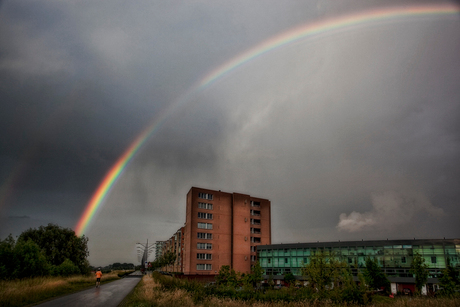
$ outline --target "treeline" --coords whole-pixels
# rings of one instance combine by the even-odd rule
[[[90,267],[91,271],[96,271],[97,268],[101,268],[101,271],[104,273],[110,272],[114,270],[135,270],[135,265],[131,263],[115,263],[102,267],[96,267],[92,266]]]
[[[154,270],[170,265],[172,265],[175,261],[177,257],[175,253],[171,252],[167,252],[161,256],[153,261],[152,263],[151,261],[151,267],[148,269]]]
[[[88,238],[84,236],[78,238],[72,229],[64,228],[54,224],[49,224],[46,226],[41,226],[37,229],[29,229],[25,231],[15,240],[11,234],[3,240],[0,240],[0,279],[11,279],[51,275],[54,276],[67,276],[77,274],[87,274],[91,271],[87,258],[89,254],[87,244]]]

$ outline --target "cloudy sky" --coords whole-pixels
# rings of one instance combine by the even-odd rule
[[[42,1],[4,0],[0,7],[0,238],[51,222],[74,229],[91,197],[109,170],[135,139],[163,114],[168,114],[126,167],[108,194],[85,232],[89,239],[90,261],[94,266],[117,262],[137,262],[136,242],[164,240],[185,223],[185,195],[192,186],[242,193],[270,199],[272,203],[272,243],[400,238],[460,238],[460,14],[432,14],[375,20],[310,36],[265,53],[224,74],[209,86],[197,91],[197,84],[212,72],[245,52],[289,31],[328,20],[380,11],[389,7],[404,8],[443,3],[460,10],[457,2],[441,1],[288,1]]]

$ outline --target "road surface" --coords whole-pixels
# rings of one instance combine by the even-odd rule
[[[93,288],[55,299],[36,306],[45,307],[62,307],[66,306],[71,307],[82,307],[80,306],[91,307],[101,306],[108,307],[117,307],[127,295],[128,295],[141,279],[142,276],[140,272],[136,272],[127,277],[116,281],[101,285],[99,288]]]

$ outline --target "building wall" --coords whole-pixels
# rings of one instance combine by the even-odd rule
[[[449,258],[453,266],[460,270],[460,239],[430,239],[428,240],[403,240],[369,241],[333,242],[313,243],[282,244],[259,246],[258,254],[261,265],[267,275],[281,276],[288,272],[301,276],[300,267],[310,262],[311,256],[318,252],[334,255],[338,260],[346,262],[351,268],[352,274],[357,276],[358,272],[365,267],[365,261],[368,256],[377,260],[383,271],[393,283],[413,283],[414,279],[410,272],[410,267],[414,254],[418,253],[425,259],[425,263],[429,266],[429,283],[436,283]]]
[[[187,195],[186,208],[186,219],[184,231],[183,272],[187,274],[217,274],[221,266],[228,265],[237,271],[244,272],[249,272],[256,259],[255,247],[251,253],[251,246],[271,243],[270,210],[270,200],[255,198],[245,194],[231,193],[192,187]],[[199,223],[212,224],[212,229],[205,229],[197,227]],[[198,244],[211,244],[212,249],[200,249]],[[198,237],[198,233],[211,235],[213,239]],[[251,234],[251,228],[258,227],[260,233]],[[212,259],[198,259],[198,254],[205,254],[205,258],[210,257]],[[252,225],[253,219],[259,220],[260,225]],[[251,210],[256,210],[259,215],[251,215]],[[251,242],[254,237],[261,242],[255,243]],[[258,203],[258,207],[250,206],[254,202]],[[208,195],[212,195],[212,199],[209,199]]]

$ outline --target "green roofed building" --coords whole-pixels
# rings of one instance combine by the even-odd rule
[[[460,268],[460,239],[433,239],[417,240],[394,240],[326,242],[261,245],[257,247],[258,259],[265,272],[266,278],[270,276],[278,282],[284,278],[284,274],[290,272],[302,279],[300,270],[303,265],[309,263],[311,256],[318,252],[322,252],[326,254],[332,254],[340,260],[347,263],[350,267],[353,275],[357,279],[358,272],[365,266],[366,257],[375,258],[392,284],[392,292],[401,291],[407,289],[414,291],[415,279],[409,271],[414,253],[418,252],[424,259],[429,268],[428,290],[436,289],[441,272],[446,266],[448,257],[452,266],[458,269]]]

